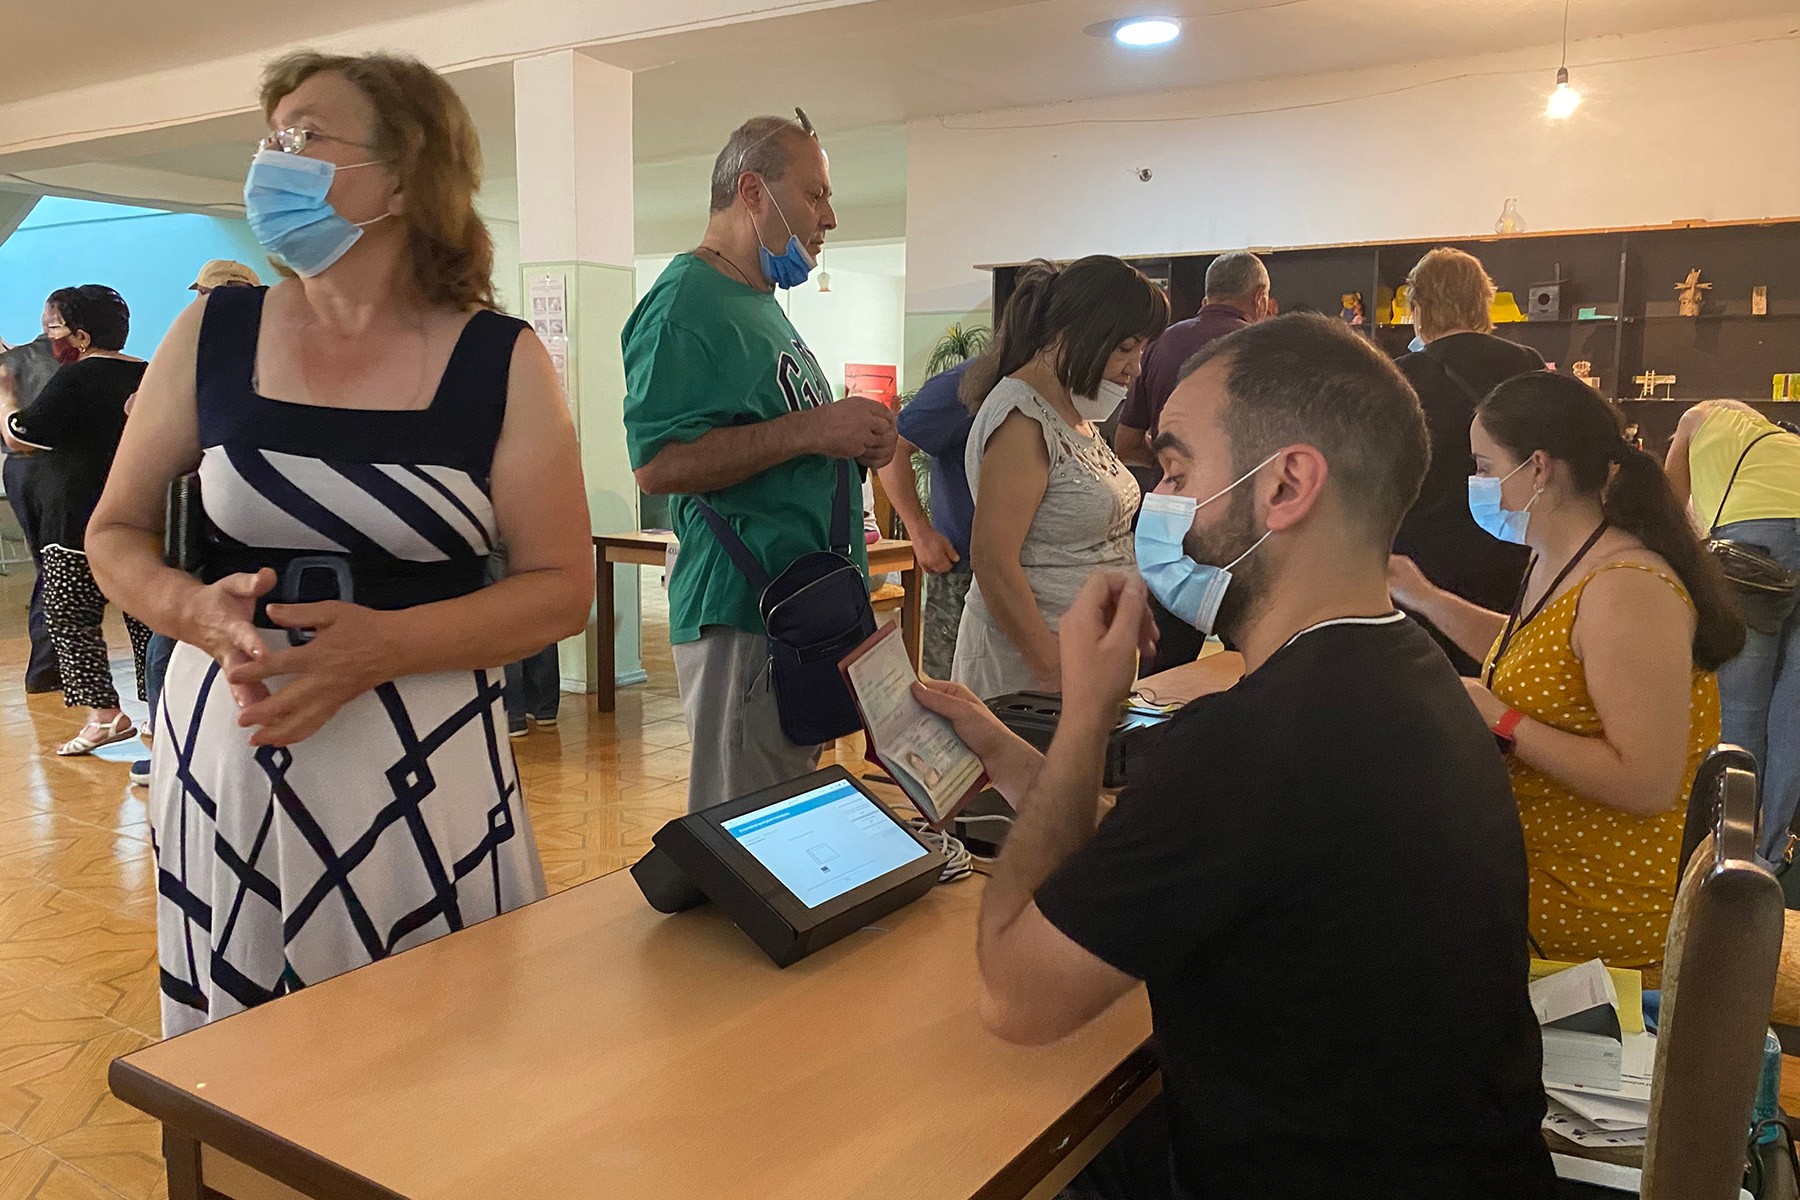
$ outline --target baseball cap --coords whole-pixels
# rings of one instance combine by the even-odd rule
[[[210,260],[202,267],[194,283],[190,285],[190,290],[196,290],[203,287],[212,288],[234,284],[244,284],[252,286],[260,286],[261,281],[252,268],[235,260]]]

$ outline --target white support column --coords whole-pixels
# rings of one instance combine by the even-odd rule
[[[635,302],[632,171],[632,82],[630,72],[566,50],[514,62],[522,315],[540,325],[555,358],[563,350],[568,397],[581,442],[592,531],[619,532],[638,528],[638,494],[627,457],[623,424],[624,379],[619,334]],[[616,684],[642,681],[636,567],[615,567],[615,630],[596,630],[563,645],[561,659],[564,681],[591,692],[596,684],[598,637],[614,638]],[[561,297],[561,326],[552,312],[534,312],[534,298],[552,308]]]

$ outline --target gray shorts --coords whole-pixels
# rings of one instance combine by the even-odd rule
[[[690,742],[688,810],[694,812],[806,774],[816,768],[823,746],[794,746],[782,732],[768,665],[767,638],[731,627],[706,626],[697,641],[675,645],[672,650]]]

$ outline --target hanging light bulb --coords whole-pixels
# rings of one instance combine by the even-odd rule
[[[1567,119],[1581,103],[1581,94],[1569,85],[1567,67],[1562,67],[1557,72],[1556,85],[1548,100],[1547,113],[1553,119]]]
[[[1565,0],[1565,8],[1561,60],[1556,76],[1556,84],[1548,100],[1547,113],[1549,117],[1560,120],[1568,118],[1581,103],[1581,94],[1570,86],[1567,65],[1568,28],[1570,0]]]

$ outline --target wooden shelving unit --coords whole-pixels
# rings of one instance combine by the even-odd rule
[[[1481,259],[1500,290],[1511,292],[1523,310],[1532,285],[1562,279],[1562,318],[1501,324],[1494,333],[1530,346],[1565,374],[1578,359],[1590,362],[1604,393],[1617,400],[1649,449],[1660,452],[1685,406],[1706,398],[1738,398],[1790,419],[1800,417],[1800,403],[1770,403],[1772,375],[1800,371],[1800,217],[1752,221],[1284,248],[1254,248],[1269,268],[1273,293],[1286,313],[1304,307],[1336,316],[1343,293],[1362,292],[1367,322],[1376,322],[1418,258],[1437,245],[1455,246]],[[1192,316],[1201,305],[1206,268],[1221,251],[1133,257],[1130,262],[1167,284],[1176,320]],[[1695,266],[1711,285],[1701,317],[1679,317],[1675,286]],[[1400,356],[1413,336],[1411,325],[1367,323],[1357,328],[1392,356]],[[1672,399],[1642,400],[1633,377],[1650,370],[1677,376]],[[992,264],[996,312],[1009,294],[1020,263]],[[1766,287],[1768,315],[1751,314],[1752,288]],[[1598,319],[1574,319],[1585,307],[1595,309]]]

